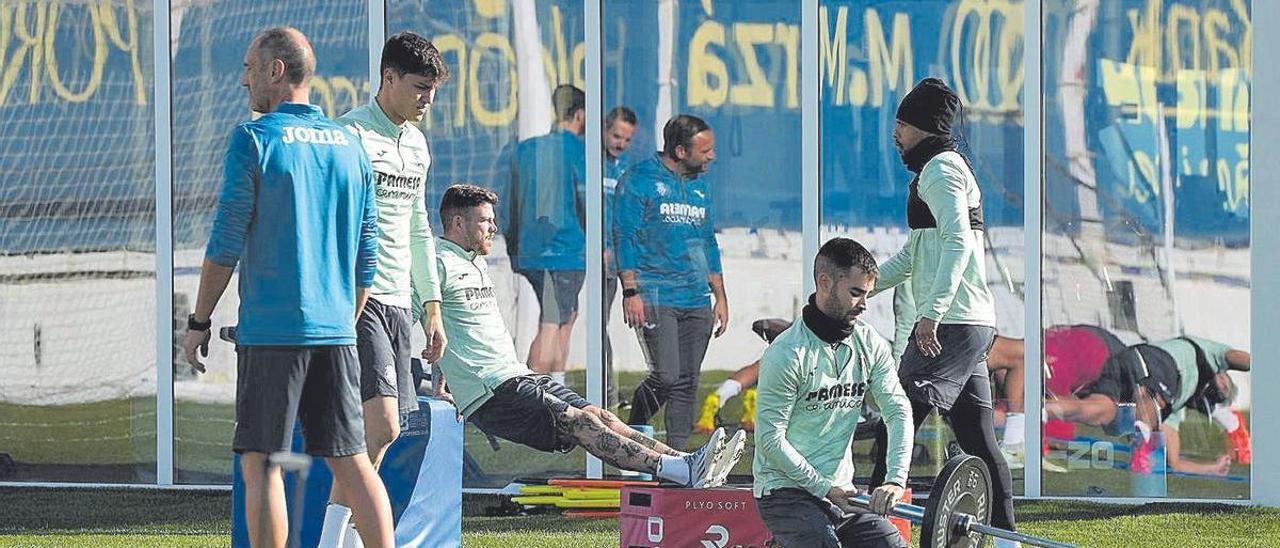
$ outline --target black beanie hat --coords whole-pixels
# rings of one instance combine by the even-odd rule
[[[941,80],[936,78],[927,78],[922,80],[902,99],[896,114],[896,118],[917,128],[930,133],[945,136],[951,134],[951,127],[961,106],[960,98]]]

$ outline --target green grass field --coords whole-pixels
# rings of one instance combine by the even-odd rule
[[[0,546],[229,546],[230,502],[228,493],[63,489],[0,488]],[[56,408],[0,406],[0,421],[16,427],[0,429],[0,452],[12,453],[22,479],[111,482],[153,482],[155,404],[148,398]],[[1174,545],[1181,547],[1280,546],[1280,510],[1209,504],[1112,505],[1069,501],[1020,502],[1018,512],[1022,530],[1086,546],[1116,547]],[[571,520],[552,515],[493,518],[467,517],[464,521],[464,544],[469,547],[617,547],[618,520]],[[219,449],[229,441],[233,417],[231,407],[183,402],[176,407],[175,440],[179,482],[219,483],[229,476],[230,454]],[[581,473],[585,457],[580,450],[566,455],[545,454],[505,442],[495,452],[477,430],[468,427],[466,437],[471,456],[500,485],[512,477]],[[1132,496],[1131,475],[1125,470],[1087,463],[1068,473],[1044,472],[1044,494]],[[1168,494],[1175,497],[1248,498],[1248,468],[1236,466],[1231,472],[1235,479],[1169,477]],[[912,473],[926,478],[936,472],[950,434],[932,418],[916,440],[928,450],[931,458],[914,462]],[[1206,457],[1221,450],[1221,435],[1196,414],[1190,414],[1183,428],[1183,446]],[[698,401],[729,375],[727,371],[706,371]],[[734,399],[720,413],[727,427],[736,428],[742,405]],[[868,441],[858,441],[853,448],[861,473],[869,471]],[[1081,428],[1079,434],[1093,439],[1117,441],[1094,429]],[[734,473],[749,474],[751,448]],[[622,374],[622,386],[635,386],[640,374]],[[1066,466],[1066,454],[1057,450],[1048,460]],[[582,386],[581,372],[570,375],[570,385]],[[1127,456],[1118,448],[1115,461],[1127,463]],[[696,434],[690,444],[702,443],[706,436]],[[659,415],[655,425],[659,433],[665,428]],[[1021,471],[1015,471],[1015,482],[1021,484]]]
[[[155,407],[151,398],[136,399],[57,407],[0,405],[0,453],[9,453],[19,466],[14,476],[0,479],[27,481],[154,483]],[[230,477],[230,453],[227,449],[235,419],[232,406],[179,402],[175,407],[175,457],[177,482],[197,484],[226,484]],[[581,449],[567,454],[547,454],[504,441],[495,452],[479,431],[468,425],[465,436],[469,453],[491,479],[487,486],[500,487],[513,478],[582,474],[586,455]],[[1042,492],[1049,495],[1130,497],[1135,495],[1129,471],[1077,460],[1069,473],[1045,472]],[[1167,486],[1169,497],[1248,500],[1248,467],[1235,465],[1228,478],[1169,476]],[[1182,431],[1184,450],[1207,460],[1223,450],[1223,436],[1199,413],[1188,413]],[[935,416],[926,423],[916,440],[929,451],[930,458],[913,462],[912,476],[927,478],[938,472],[950,433]],[[1079,428],[1078,435],[1116,443],[1115,462],[1129,462],[1121,439],[1106,436],[1098,428]],[[730,371],[712,370],[703,373],[698,402],[729,376]],[[869,441],[859,441],[854,444],[855,461],[860,475],[870,474]],[[727,428],[736,429],[741,412],[740,398],[727,403],[720,414]],[[641,378],[640,372],[622,372],[619,377],[624,399]],[[752,449],[750,445],[733,474],[750,475]],[[580,389],[585,385],[584,371],[572,371],[568,383]],[[1057,450],[1047,458],[1056,464],[1067,466],[1067,451]],[[662,432],[665,428],[661,413],[654,419],[656,431]],[[1014,470],[1015,490],[1021,491],[1021,470]],[[689,444],[701,444],[707,437],[695,434]]]
[[[0,488],[0,547],[55,546],[59,547],[230,546],[229,493],[64,489]],[[1089,547],[1175,546],[1182,548],[1262,547],[1280,545],[1280,510],[1216,504],[1180,504],[1116,505],[1068,501],[1042,501],[1017,504],[1017,514],[1023,531]],[[572,520],[549,515],[496,518],[465,518],[463,546],[500,548],[525,547],[601,548],[618,546],[618,520]]]

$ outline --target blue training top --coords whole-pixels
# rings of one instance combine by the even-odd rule
[[[614,214],[613,210],[617,185],[619,180],[625,172],[628,166],[625,160],[621,158],[609,159],[606,154],[604,162],[604,170],[602,195],[603,199],[603,229],[605,235],[603,245],[606,250],[612,250],[616,247],[613,238]],[[617,278],[617,265],[616,258],[608,261],[604,266],[606,279]]]
[[[722,273],[721,257],[713,226],[712,203],[709,185],[701,179],[681,177],[663,165],[659,153],[628,168],[619,182],[614,201],[614,236],[619,271],[636,271],[638,286],[646,303],[679,308],[696,308],[710,305],[709,275]]]
[[[355,287],[371,287],[377,266],[377,234],[374,172],[357,136],[327,118],[317,106],[285,102],[257,120],[240,124],[232,132],[225,162],[225,178],[205,256],[213,263],[230,267],[240,263],[239,293],[240,297],[238,343],[244,345],[354,345]]]
[[[558,129],[548,134],[524,140],[516,146],[515,164],[511,179],[512,209],[513,217],[506,236],[517,243],[511,262],[517,270],[585,270],[585,148],[582,138],[566,130]]]

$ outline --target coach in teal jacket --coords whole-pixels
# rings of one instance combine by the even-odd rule
[[[664,151],[630,168],[619,183],[615,198],[615,236],[619,276],[623,290],[623,312],[628,325],[637,329],[648,360],[649,374],[636,389],[629,424],[645,424],[666,403],[667,444],[682,449],[693,429],[695,400],[701,364],[713,330],[718,337],[727,327],[728,312],[719,250],[714,231],[710,187],[698,177],[715,158],[713,132],[701,118],[679,114],[664,126]]]
[[[264,517],[250,521],[249,532],[255,546],[283,537],[287,524],[283,514],[267,510],[285,506],[281,476],[268,474],[267,455],[291,449],[295,420],[302,421],[306,454],[325,458],[337,488],[350,494],[362,542],[370,548],[394,546],[390,503],[367,455],[358,380],[360,373],[355,322],[365,305],[377,268],[378,233],[373,169],[357,135],[327,118],[318,106],[309,104],[309,83],[316,66],[314,52],[304,34],[290,27],[274,27],[257,34],[245,55],[241,83],[248,90],[250,107],[264,116],[233,129],[225,161],[225,176],[201,272],[195,312],[189,317],[183,352],[200,372],[199,354],[207,353],[214,309],[238,265],[239,271],[240,322],[237,351],[235,428],[232,449],[240,455],[245,482],[246,515]]]

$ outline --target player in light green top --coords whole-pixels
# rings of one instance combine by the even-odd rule
[[[1242,414],[1230,407],[1236,391],[1227,371],[1250,371],[1252,358],[1249,353],[1206,338],[1185,336],[1151,343],[1138,343],[1114,354],[1103,364],[1096,380],[1076,391],[1073,397],[1060,397],[1045,402],[1045,412],[1051,417],[1103,427],[1112,433],[1123,434],[1133,431],[1139,435],[1131,456],[1130,470],[1150,473],[1153,463],[1151,457],[1160,442],[1152,439],[1152,431],[1163,431],[1168,466],[1178,472],[1221,476],[1229,473],[1233,459],[1242,464],[1251,463],[1251,441]],[[1181,453],[1179,430],[1187,408],[1199,411],[1217,422],[1226,431],[1229,453],[1217,455],[1209,461],[1198,461]],[[1136,405],[1132,414],[1121,413],[1121,403]]]
[[[411,371],[413,316],[410,310],[420,305],[425,312],[420,321],[428,342],[424,355],[430,362],[438,359],[447,344],[439,309],[440,294],[435,269],[435,244],[425,204],[426,179],[431,160],[425,136],[414,124],[422,120],[440,85],[450,77],[440,52],[422,36],[406,31],[391,37],[384,46],[380,65],[382,79],[376,97],[368,104],[354,109],[337,120],[359,137],[375,173],[378,238],[378,266],[367,305],[356,321],[357,348],[361,365],[360,387],[366,442],[374,467],[378,467],[389,446],[400,434],[401,416],[417,409],[417,395]],[[347,496],[340,490],[333,491],[319,546],[351,546],[358,535],[346,533],[343,521]]]
[[[1176,471],[1217,475],[1227,475],[1233,459],[1243,464],[1251,464],[1251,440],[1241,413],[1231,407],[1237,389],[1227,373],[1231,370],[1248,372],[1252,365],[1250,352],[1233,348],[1226,344],[1196,336],[1184,336],[1151,344],[1169,354],[1177,365],[1179,373],[1180,391],[1172,406],[1174,410],[1162,425],[1165,433],[1166,455],[1170,467]],[[1197,410],[1215,420],[1225,431],[1228,445],[1226,454],[1220,455],[1207,465],[1181,456],[1179,431],[1188,408]]]
[[[878,274],[875,261],[864,247],[848,238],[834,238],[821,247],[813,265],[817,290],[795,323],[775,339],[761,359],[757,398],[756,451],[753,466],[755,494],[761,516],[775,538],[784,546],[906,546],[894,527],[880,515],[854,513],[847,499],[857,493],[852,484],[854,469],[850,444],[866,397],[872,397],[879,403],[887,430],[887,475],[871,494],[872,508],[881,515],[902,498],[910,464],[914,430],[910,403],[900,384],[889,344],[870,327],[858,320]]]
[[[984,460],[992,480],[992,525],[1015,531],[1011,474],[995,436],[992,393],[986,362],[995,337],[994,299],[987,285],[983,236],[983,198],[972,168],[952,135],[952,125],[961,119],[963,106],[958,95],[936,77],[920,81],[899,103],[893,140],[906,168],[916,175],[910,183],[906,215],[910,231],[907,244],[894,257],[884,263],[873,294],[882,292],[910,278],[916,308],[915,325],[899,363],[899,378],[912,404],[916,427],[935,409],[946,418],[964,452]],[[884,467],[878,465],[871,478],[884,478]]]
[[[546,374],[536,374],[517,358],[513,342],[502,318],[485,257],[490,252],[497,229],[494,207],[499,197],[490,190],[471,185],[454,185],[447,189],[441,201],[440,216],[444,229],[437,259],[445,331],[451,341],[439,362],[462,413],[483,432],[548,452],[567,452],[579,446],[606,462],[621,469],[648,472],[690,488],[720,485],[740,456],[745,442],[745,432],[740,431],[726,443],[722,428],[714,432],[706,445],[691,453],[681,453],[630,428],[610,412],[592,404]]]

